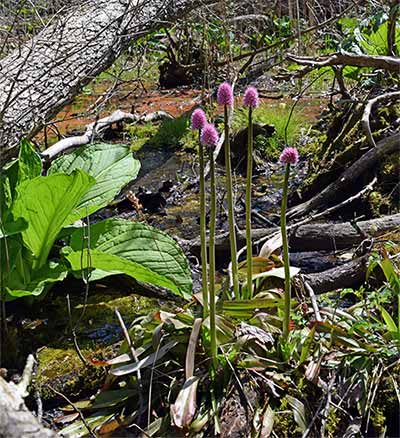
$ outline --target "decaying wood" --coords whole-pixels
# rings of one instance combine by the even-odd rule
[[[378,142],[376,147],[372,148],[346,170],[343,173],[338,179],[329,185],[315,196],[309,200],[288,210],[288,218],[291,219],[303,216],[319,208],[328,206],[333,200],[337,200],[342,198],[344,194],[348,193],[353,182],[363,174],[373,168],[380,159],[386,155],[400,150],[400,132]]]
[[[27,395],[27,388],[30,382],[34,363],[34,359],[32,355],[27,358],[27,363],[20,384],[8,383],[0,376],[0,437],[9,438],[21,437],[32,438],[47,438],[59,436],[54,431],[45,428],[40,424],[35,416],[25,407],[24,399]]]
[[[15,154],[16,146],[23,137],[31,138],[65,106],[87,84],[101,72],[107,69],[122,52],[128,48],[131,43],[144,35],[179,18],[196,6],[211,3],[207,0],[154,0],[150,1],[126,0],[89,0],[82,3],[64,15],[56,17],[33,39],[0,61],[0,164],[5,162]]]
[[[345,52],[340,53],[334,53],[326,56],[312,57],[298,56],[294,54],[288,54],[286,58],[298,64],[308,66],[312,68],[319,68],[327,66],[346,66],[369,67],[386,70],[395,73],[400,73],[400,58],[393,56],[377,56],[360,54],[356,54]]]
[[[339,223],[307,224],[299,227],[290,234],[290,247],[291,251],[307,251],[330,250],[350,248],[359,244],[364,240],[368,238],[375,238],[388,232],[400,228],[400,214],[385,216],[386,217],[357,222],[355,225],[349,222]]]
[[[101,119],[96,122],[91,123],[87,126],[84,135],[68,137],[59,141],[44,151],[41,155],[47,160],[51,160],[59,154],[72,148],[87,144],[100,134],[105,128],[113,124],[127,120],[133,121],[137,121],[138,117],[137,115],[117,110],[107,117]]]
[[[304,278],[308,284],[316,294],[319,294],[341,288],[351,288],[360,286],[365,280],[369,255],[365,255],[342,265],[325,271],[304,275]]]
[[[349,222],[343,223],[304,224],[294,228],[289,233],[290,252],[307,251],[332,250],[350,248],[360,244],[364,240],[370,238],[376,238],[400,227],[400,212],[399,214],[391,215],[380,218],[357,222],[353,224]],[[224,233],[216,237],[216,252],[219,257],[225,257],[229,252],[229,233]],[[200,253],[200,239],[187,240],[179,239],[180,243],[185,250],[195,255]],[[258,240],[265,236],[270,236],[275,233],[279,228],[264,228],[252,230],[252,240]],[[240,231],[237,236],[238,246],[244,246],[246,241],[244,231]]]
[[[59,141],[44,151],[41,155],[47,160],[51,160],[59,154],[72,148],[88,144],[98,137],[105,129],[113,124],[125,121],[138,122],[142,121],[145,122],[174,118],[171,115],[163,111],[152,112],[152,113],[141,115],[125,112],[120,110],[116,110],[111,115],[98,120],[87,125],[84,135],[68,137]]]

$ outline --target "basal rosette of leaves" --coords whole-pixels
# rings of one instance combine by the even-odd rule
[[[165,288],[188,299],[191,295],[192,282],[187,260],[182,251],[174,240],[166,234],[146,225],[120,220],[105,221],[93,225],[93,241],[86,241],[79,225],[68,227],[76,221],[93,213],[111,202],[124,186],[138,175],[140,165],[126,145],[93,144],[56,159],[46,175],[42,175],[41,159],[28,141],[22,141],[18,159],[3,167],[0,177],[0,239],[1,293],[2,299],[10,300],[25,296],[39,296],[46,292],[53,283],[63,280],[71,272],[76,273],[84,269],[94,270],[92,280],[119,273],[132,277],[139,281]],[[57,255],[54,244],[61,237],[70,247]],[[90,266],[82,265],[82,260],[91,260]],[[91,252],[90,257],[85,257],[87,252]]]
[[[400,321],[395,311],[390,312],[382,307],[395,309],[400,295],[400,281],[394,265],[389,259],[377,257],[370,265],[370,276],[375,268],[382,270],[387,283],[376,294],[376,298],[382,297],[382,304],[372,306],[368,297],[347,309],[337,309],[334,303],[321,308],[323,321],[316,321],[312,308],[305,309],[298,300],[292,300],[293,323],[287,341],[282,338],[282,313],[284,305],[283,293],[276,290],[261,290],[250,300],[233,300],[221,298],[218,302],[216,317],[219,365],[212,391],[209,370],[211,365],[209,325],[209,318],[202,320],[201,306],[193,301],[177,312],[158,311],[135,320],[129,332],[138,360],[133,359],[125,341],[116,357],[105,361],[92,360],[94,366],[109,367],[108,384],[92,399],[86,401],[83,410],[86,420],[99,435],[139,424],[146,436],[185,436],[208,437],[222,433],[220,421],[228,398],[238,390],[243,405],[249,433],[256,437],[283,436],[285,431],[299,437],[311,431],[311,436],[320,436],[320,430],[324,428],[323,403],[328,395],[332,402],[331,413],[340,416],[344,405],[352,416],[358,416],[364,421],[356,424],[359,432],[376,407],[379,389],[390,376],[398,360],[400,333]],[[86,436],[88,431],[81,419],[63,428],[61,434],[70,438]],[[356,426],[349,415],[341,420],[341,427],[335,431],[335,436]],[[252,401],[246,395],[248,381],[258,398]],[[282,270],[278,268],[268,275],[284,277]],[[291,424],[289,431],[285,430],[283,424]],[[229,427],[234,427],[231,413]],[[139,390],[143,396],[141,408]],[[241,415],[234,410],[235,418]],[[348,391],[349,386],[358,391]]]

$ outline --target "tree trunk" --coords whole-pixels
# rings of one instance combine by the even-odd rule
[[[164,25],[166,21],[172,21],[182,17],[187,12],[201,3],[205,4],[210,1],[188,0],[154,0],[150,1],[134,0],[91,0],[70,11],[64,16],[57,16],[35,37],[19,49],[0,61],[0,165],[16,154],[16,146],[23,137],[31,138],[65,106],[87,84],[100,73],[110,67],[116,58],[128,47],[131,42]]]

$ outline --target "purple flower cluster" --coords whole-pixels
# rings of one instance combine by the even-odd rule
[[[219,137],[218,133],[214,125],[210,123],[207,123],[202,130],[200,138],[201,144],[210,147],[214,147],[217,145]]]
[[[297,164],[297,163],[299,159],[299,155],[297,149],[292,147],[288,147],[283,150],[283,151],[280,156],[279,161],[284,164]]]
[[[198,108],[199,109],[194,110],[191,117],[191,126],[192,130],[199,130],[203,129],[207,122],[207,120],[206,115],[202,109]]]
[[[246,89],[243,101],[244,105],[244,106],[252,108],[257,108],[259,104],[259,98],[257,89],[251,86]]]
[[[228,82],[224,82],[219,86],[217,94],[217,101],[219,105],[224,105],[229,106],[233,105],[234,98],[233,95],[233,91],[231,86]]]

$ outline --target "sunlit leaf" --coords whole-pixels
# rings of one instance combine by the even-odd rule
[[[170,280],[176,286],[172,289],[189,300],[191,298],[192,280],[187,258],[176,241],[162,231],[142,223],[119,219],[108,219],[92,225],[90,229],[90,247],[94,250],[119,257],[138,264]],[[87,227],[77,229],[71,234],[70,246],[76,251],[81,251],[83,238],[87,233]],[[93,272],[93,280],[112,274],[113,268],[104,268],[101,276]]]
[[[23,139],[20,144],[20,147],[18,161],[18,184],[26,180],[32,179],[41,175],[42,167],[41,159],[34,149],[31,143],[27,140]]]
[[[169,341],[166,345],[162,346],[159,350],[142,359],[137,362],[129,363],[131,364],[124,365],[111,369],[110,373],[116,376],[120,376],[133,373],[140,369],[152,366],[159,360],[167,354],[171,349],[175,347],[178,343],[177,341]]]
[[[275,414],[269,404],[266,409],[264,411],[262,415],[262,421],[260,434],[260,438],[266,438],[270,437],[271,434],[273,429],[274,423]]]
[[[61,435],[67,438],[80,438],[85,436],[89,434],[89,432],[86,426],[82,421],[78,421],[60,431]],[[100,426],[110,420],[114,415],[113,413],[100,412],[90,416],[85,419],[86,423],[91,429],[95,429],[95,428]]]
[[[95,182],[93,178],[82,171],[76,170],[71,175],[57,174],[45,177],[40,176],[23,182],[17,188],[17,196],[12,208],[12,212],[15,219],[22,218],[28,223],[28,228],[22,231],[22,236],[25,244],[32,252],[35,258],[34,268],[39,268],[44,265],[56,238],[62,228],[68,224],[71,214],[85,194]]]
[[[303,403],[299,400],[294,397],[287,395],[286,398],[288,402],[292,408],[293,413],[295,422],[297,423],[303,433],[307,430],[307,424],[305,407]]]
[[[96,179],[96,183],[84,196],[77,207],[84,215],[87,207],[89,214],[106,205],[114,199],[115,197],[126,184],[136,178],[140,168],[140,162],[133,158],[129,145],[117,144],[102,144],[94,144],[77,149],[66,155],[64,155],[55,160],[49,170],[49,174],[63,172],[68,174],[77,169],[81,169]]]
[[[89,254],[87,249],[80,251],[70,251],[66,248],[64,248],[63,254],[70,264],[73,271],[81,271],[89,268],[100,269],[104,271],[109,271],[113,274],[119,273],[127,275],[139,281],[168,289],[179,295],[180,291],[176,285],[168,278],[155,272],[139,263],[133,262],[118,256],[101,252],[96,250],[91,250]]]
[[[130,389],[119,389],[117,390],[111,390],[105,391],[100,393],[96,396],[95,401],[91,407],[91,408],[95,409],[99,409],[106,408],[118,405],[124,402],[131,397],[137,395],[137,391]]]
[[[305,341],[302,346],[299,364],[300,365],[308,358],[311,346],[314,339],[316,329],[315,324],[310,331]]]

